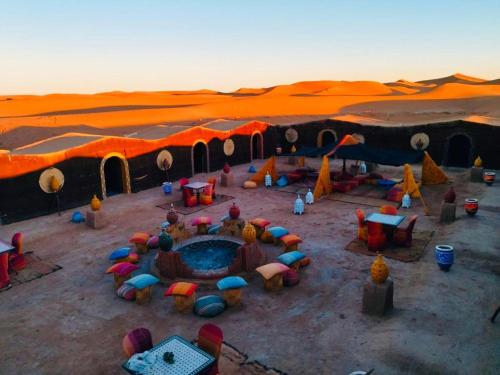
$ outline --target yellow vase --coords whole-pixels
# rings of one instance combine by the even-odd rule
[[[371,276],[373,281],[378,284],[381,284],[385,282],[389,275],[389,270],[382,256],[383,255],[378,254],[374,262],[372,263],[370,271],[371,271]]]
[[[50,188],[52,192],[56,192],[60,190],[61,185],[59,181],[56,176],[51,176],[50,183]]]
[[[478,168],[482,167],[482,160],[480,156],[478,155],[474,162],[474,167]]]
[[[101,208],[101,204],[100,200],[95,196],[97,195],[93,195],[93,199],[92,197],[90,204],[92,211],[97,211]]]
[[[245,242],[248,243],[252,243],[256,241],[256,232],[255,227],[248,222],[247,222],[244,227],[242,232],[242,236]]]

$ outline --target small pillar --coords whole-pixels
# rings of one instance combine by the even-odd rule
[[[283,276],[280,272],[280,274],[276,274],[276,275],[269,279],[264,281],[264,288],[269,291],[276,291],[280,290],[283,286]]]
[[[241,304],[241,300],[242,292],[241,288],[237,289],[228,289],[223,292],[224,300],[225,300],[227,305],[231,307],[236,306]]]
[[[482,167],[472,167],[470,171],[470,180],[473,182],[483,182],[483,178],[484,168]]]
[[[448,203],[443,201],[441,206],[440,221],[442,223],[450,223],[455,221],[456,217],[456,206],[457,206],[456,202],[452,203]]]
[[[97,211],[92,211],[90,210],[86,212],[86,224],[90,227],[94,229],[98,229],[102,228],[107,224],[106,221],[105,216],[101,210]]]
[[[179,312],[183,313],[187,313],[192,312],[195,299],[195,293],[193,293],[193,294],[189,296],[179,295],[174,295],[175,305],[176,310]]]
[[[117,289],[121,287],[125,281],[131,278],[131,274],[121,276],[116,273],[114,275],[114,281],[115,289]]]
[[[362,312],[363,314],[382,316],[393,309],[393,280],[389,277],[382,284],[378,284],[373,281],[371,277],[368,277],[363,289]]]
[[[224,187],[229,187],[234,185],[234,176],[231,172],[227,173],[222,173],[220,177],[220,185]]]
[[[225,219],[219,232],[220,235],[228,235],[232,236],[241,237],[243,228],[245,225],[245,221],[241,219],[237,218],[239,219]]]
[[[152,286],[149,286],[142,289],[138,289],[136,292],[136,304],[142,305],[149,304],[151,300],[152,296]]]

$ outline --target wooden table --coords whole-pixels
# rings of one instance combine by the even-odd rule
[[[184,185],[184,188],[188,188],[195,191],[196,192],[198,205],[200,204],[200,191],[210,184],[206,182],[194,182]]]
[[[151,375],[192,375],[199,374],[208,368],[215,362],[215,358],[189,342],[180,336],[176,335],[169,337],[153,347],[149,352],[149,356],[154,359],[153,363],[148,367],[147,373]],[[174,355],[174,363],[170,364],[163,360],[163,356],[165,352],[172,352]],[[129,360],[121,366],[129,373],[136,375],[141,373],[133,370],[129,366]]]
[[[399,215],[390,215],[378,213],[371,213],[367,215],[365,220],[371,222],[378,223],[390,226],[397,227],[405,218],[405,216]]]

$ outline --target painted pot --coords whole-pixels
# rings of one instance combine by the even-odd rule
[[[240,214],[240,210],[238,206],[234,203],[233,204],[229,210],[229,215],[231,219],[235,220],[239,218]]]
[[[172,183],[170,182],[164,182],[162,185],[162,189],[165,195],[168,195],[172,193]]]
[[[450,269],[454,261],[454,250],[453,246],[449,245],[436,245],[435,250],[435,258],[438,265],[440,269],[446,272]]]
[[[474,198],[469,198],[465,200],[465,203],[464,208],[467,214],[468,214],[471,216],[475,215],[477,212],[479,207],[478,204],[478,200]]]
[[[178,215],[173,206],[173,204],[172,204],[170,209],[167,214],[166,218],[169,224],[172,225],[176,224],[178,220]]]
[[[227,174],[228,173],[230,172],[230,165],[226,162],[223,167],[223,172]]]
[[[496,174],[495,172],[484,172],[483,176],[483,180],[487,185],[491,186],[495,180]]]

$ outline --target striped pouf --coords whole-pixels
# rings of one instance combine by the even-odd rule
[[[298,284],[300,280],[299,274],[294,270],[293,269],[289,269],[289,270],[284,272],[283,277],[283,285],[287,287],[290,287],[294,286]]]
[[[224,311],[226,307],[226,303],[225,303],[224,299],[219,296],[215,295],[207,295],[209,296],[204,296],[197,299],[194,305],[194,310],[195,314],[205,317],[214,317],[218,315]]]
[[[116,293],[118,296],[126,300],[130,301],[135,299],[136,297],[136,288],[130,285],[126,284],[122,284],[117,290]]]

